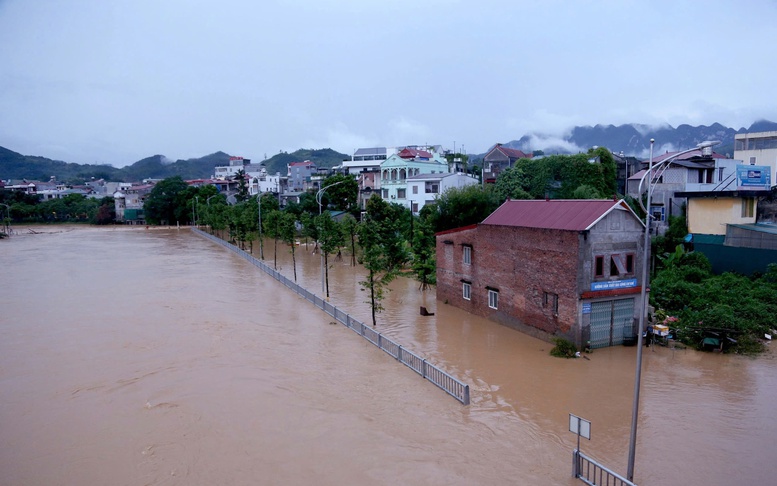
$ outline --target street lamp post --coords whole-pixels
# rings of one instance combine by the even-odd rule
[[[319,216],[323,215],[322,214],[322,200],[324,192],[329,188],[342,183],[347,182],[347,178],[346,180],[342,180],[321,188],[316,195],[316,200],[318,204],[319,208]],[[324,270],[324,257],[323,252],[320,247],[320,242],[321,236],[319,227],[319,250],[321,254],[321,282],[322,298],[325,293]]]
[[[720,143],[719,141],[709,141],[698,144],[695,148],[681,151],[668,157],[660,162],[654,167],[653,162],[653,149],[655,140],[650,138],[650,153],[649,166],[647,171],[640,181],[637,200],[646,214],[643,253],[641,291],[641,296],[643,308],[640,314],[638,334],[634,392],[627,472],[627,479],[633,482],[637,429],[642,359],[644,322],[647,315],[648,303],[647,291],[649,274],[650,242],[651,216],[650,212],[652,192],[655,185],[653,178],[653,170],[666,170],[672,161],[685,154],[698,150],[704,151]],[[646,197],[646,205],[642,206],[641,197],[645,180],[647,178]]]

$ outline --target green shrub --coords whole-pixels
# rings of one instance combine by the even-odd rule
[[[577,350],[576,346],[571,342],[563,338],[555,337],[551,339],[555,343],[555,347],[550,350],[550,353],[552,356],[564,358],[571,358],[575,357]]]

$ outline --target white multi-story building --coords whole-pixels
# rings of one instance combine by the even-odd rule
[[[451,188],[461,188],[479,183],[478,179],[471,175],[459,172],[453,173],[421,174],[407,177],[407,197],[406,201],[402,201],[416,216],[424,206],[433,202],[442,193]]]
[[[770,131],[768,132],[744,133],[735,135],[735,141],[734,158],[741,160],[747,165],[762,166],[768,166],[771,170],[771,185],[777,185],[777,131]]]

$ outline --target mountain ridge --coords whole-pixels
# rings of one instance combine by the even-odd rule
[[[715,148],[716,152],[733,156],[735,135],[741,133],[771,131],[777,131],[777,123],[767,120],[758,120],[746,128],[734,129],[715,122],[708,126],[704,125],[694,126],[687,124],[681,124],[676,127],[666,124],[656,126],[635,123],[618,125],[575,126],[562,137],[536,132],[527,134],[520,138],[503,144],[504,146],[530,153],[537,150],[541,150],[546,153],[571,153],[584,152],[595,146],[606,147],[614,153],[622,153],[627,156],[646,157],[649,151],[651,138],[655,139],[654,151],[671,151],[692,148],[699,143],[709,140],[718,140],[722,143]]]
[[[594,146],[605,147],[613,152],[644,159],[648,156],[651,138],[657,140],[653,150],[657,153],[692,148],[699,143],[708,140],[720,140],[721,144],[715,147],[716,152],[733,156],[735,134],[750,132],[777,131],[777,123],[767,120],[758,120],[746,128],[733,129],[716,122],[709,125],[694,126],[683,124],[673,127],[667,124],[657,125],[638,124],[581,126],[573,127],[561,137],[534,132],[502,145],[529,153],[538,150],[548,153],[566,154],[584,152]],[[215,166],[229,165],[230,154],[219,151],[197,158],[172,160],[160,154],[152,155],[127,166],[119,168],[104,164],[79,164],[49,159],[44,157],[23,155],[0,146],[0,179],[48,180],[53,176],[58,180],[75,184],[94,179],[102,179],[121,182],[135,182],[147,179],[161,179],[173,176],[180,176],[185,179],[204,179],[213,176]],[[291,162],[309,160],[319,167],[330,168],[351,157],[328,148],[322,149],[300,149],[292,153],[282,152],[261,162],[265,165],[268,174],[285,173],[287,164]],[[471,156],[472,161],[482,158],[484,154]]]

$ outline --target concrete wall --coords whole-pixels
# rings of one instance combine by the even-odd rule
[[[726,223],[733,224],[750,224],[756,222],[755,211],[752,217],[742,217],[742,198],[720,197],[722,198],[689,198],[687,211],[688,229],[689,233],[726,235]]]

